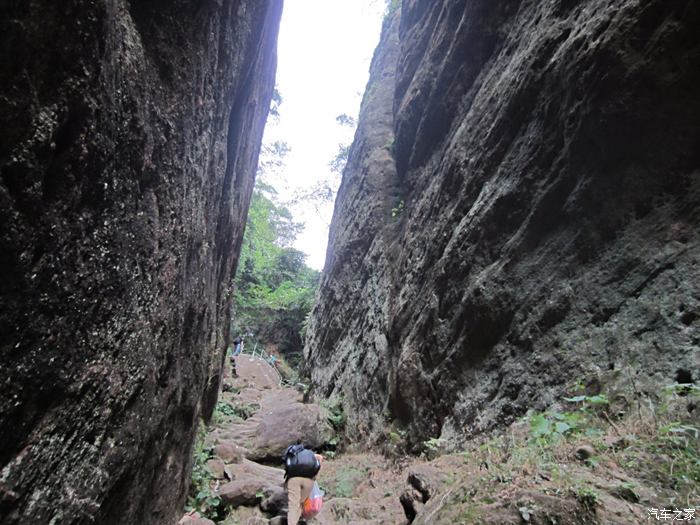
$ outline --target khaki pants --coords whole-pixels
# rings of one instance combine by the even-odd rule
[[[288,504],[288,512],[287,521],[288,525],[297,525],[301,516],[302,504],[309,496],[313,487],[314,480],[302,477],[294,477],[287,480]]]

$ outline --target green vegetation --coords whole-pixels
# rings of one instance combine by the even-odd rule
[[[387,141],[384,146],[384,148],[388,150],[389,152],[393,153],[395,141],[395,139],[393,136],[391,139],[387,140]]]
[[[440,439],[432,438],[423,443],[428,458],[435,457],[443,475],[436,497],[452,499],[453,508],[446,506],[436,511],[435,522],[454,522],[458,513],[480,512],[478,506],[506,500],[521,492],[528,494],[539,493],[575,501],[581,510],[593,513],[609,510],[616,500],[640,506],[688,507],[700,497],[700,430],[694,410],[700,396],[700,389],[692,385],[672,385],[662,390],[657,397],[634,397],[634,392],[620,391],[618,384],[608,394],[578,395],[562,398],[561,404],[544,412],[533,412],[511,426],[506,432],[470,442],[462,453],[442,457]],[[548,510],[536,497],[531,501],[516,501],[523,519],[548,519]],[[636,400],[624,410],[615,408],[622,398]],[[579,385],[572,390],[578,394],[584,388]],[[395,442],[402,438],[396,433]]]
[[[589,510],[593,510],[597,506],[599,502],[599,494],[594,490],[588,487],[580,487],[575,489],[575,494],[576,498],[583,507]]]
[[[336,116],[336,121],[339,125],[348,127],[354,129],[357,125],[356,119],[344,113]]]
[[[216,404],[213,421],[217,424],[234,418],[245,420],[252,416],[261,406],[255,403],[245,404],[234,404],[224,401],[220,401]]]
[[[582,395],[563,399],[567,402],[581,404],[578,410],[571,412],[548,411],[543,413],[535,413],[529,417],[531,438],[540,445],[558,442],[561,438],[575,434],[582,433],[588,436],[595,436],[600,430],[590,426],[589,421],[592,411],[591,407],[600,406],[609,404],[608,398],[604,395],[588,396]]]
[[[333,497],[344,498],[350,498],[354,495],[356,487],[362,480],[366,478],[366,471],[353,466],[349,466],[337,471],[334,482],[331,486],[330,491]]]
[[[429,459],[433,459],[440,455],[443,449],[446,444],[445,440],[441,438],[431,438],[423,442],[423,455]]]
[[[274,119],[278,120],[280,115],[279,112],[279,108],[283,100],[277,86],[273,90],[269,112],[269,116]]]
[[[339,433],[345,429],[346,418],[342,401],[342,396],[334,395],[321,401],[321,404],[329,411],[328,419],[332,427]]]
[[[334,436],[327,442],[333,449],[323,451],[326,457],[331,459],[335,457],[337,453],[336,447],[340,444],[344,434],[346,422],[346,417],[342,401],[342,397],[338,395],[334,395],[326,399],[321,399],[320,404],[328,411],[327,419],[334,431]]]
[[[306,266],[304,253],[290,246],[301,229],[302,225],[294,221],[290,212],[287,208],[276,202],[276,192],[272,187],[258,182],[252,198],[236,279],[233,333],[255,333],[260,343],[267,343],[266,338],[276,337],[280,353],[290,355],[299,354],[302,345],[301,332],[303,322],[311,308],[320,273]]]
[[[231,404],[224,401],[218,401],[214,411],[219,414],[227,416],[231,416],[235,415],[235,408]]]
[[[213,478],[207,466],[207,461],[212,458],[212,452],[211,448],[205,448],[204,444],[206,433],[206,428],[202,424],[198,432],[195,444],[193,456],[193,464],[190,490],[186,510],[190,511],[194,510],[200,513],[204,517],[215,520],[219,518],[218,511],[221,501],[217,494],[216,495],[212,489]]]

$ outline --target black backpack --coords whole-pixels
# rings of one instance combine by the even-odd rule
[[[312,450],[304,448],[302,444],[296,444],[288,447],[284,455],[285,473],[285,479],[295,477],[314,478],[319,471],[321,466],[315,454]]]

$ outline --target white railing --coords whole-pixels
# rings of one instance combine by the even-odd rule
[[[277,359],[273,356],[265,351],[263,347],[258,348],[258,344],[259,343],[255,342],[252,350],[248,352],[245,347],[245,345],[240,355],[250,355],[251,359],[257,358],[262,360],[269,364],[278,376],[278,384],[281,386],[284,380],[281,374],[277,368],[275,364]]]

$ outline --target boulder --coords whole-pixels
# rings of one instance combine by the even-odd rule
[[[263,490],[264,496],[260,504],[260,508],[265,512],[269,514],[277,514],[287,509],[287,493],[283,486],[279,485],[269,486]]]
[[[228,464],[225,470],[235,479],[240,476],[249,475],[265,481],[264,485],[282,485],[284,482],[284,469],[265,466],[247,459],[245,459],[241,462],[236,464]]]
[[[222,485],[219,490],[219,495],[224,503],[234,507],[242,505],[257,505],[261,500],[266,501],[279,490],[283,490],[284,470],[261,465],[248,460],[244,460],[240,463],[227,465],[226,472],[233,480]],[[272,505],[272,499],[267,503]]]
[[[592,446],[587,444],[583,444],[578,447],[575,452],[575,457],[580,460],[584,461],[594,456],[595,454],[595,450]]]
[[[257,504],[258,500],[257,494],[263,487],[258,479],[251,476],[242,476],[221,486],[218,493],[223,503],[234,507],[242,505],[253,505]]]
[[[223,461],[219,459],[212,459],[208,460],[206,464],[207,468],[213,477],[217,479],[225,479],[225,465]]]
[[[434,496],[435,492],[445,481],[448,475],[440,471],[438,467],[428,463],[429,464],[416,465],[409,470],[407,481],[411,488],[418,492],[420,496],[419,501],[423,503],[427,502],[430,498]]]
[[[200,518],[198,519],[189,519],[182,522],[181,521],[182,525],[216,525],[215,522],[205,518]]]
[[[401,494],[399,499],[407,519],[409,523],[412,523],[416,516],[424,506],[424,502],[422,494],[415,489],[408,489]]]
[[[240,463],[245,456],[245,449],[234,443],[226,442],[218,444],[214,448],[214,454],[226,463]]]
[[[213,521],[201,517],[199,513],[193,512],[182,517],[178,523],[178,525],[217,525]]]
[[[246,456],[253,460],[280,460],[287,447],[301,438],[306,446],[315,449],[328,443],[334,437],[334,432],[328,421],[326,410],[318,405],[296,402],[262,411],[253,421],[256,426],[256,433],[247,444]]]

